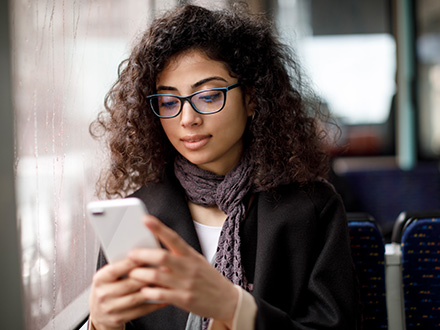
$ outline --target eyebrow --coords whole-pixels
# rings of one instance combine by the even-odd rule
[[[191,88],[194,89],[208,82],[215,80],[223,81],[227,83],[227,81],[223,78],[219,76],[212,76],[214,77],[209,77],[201,80],[191,85]],[[176,88],[171,86],[167,86],[162,85],[158,86],[156,91],[175,91],[178,89]]]

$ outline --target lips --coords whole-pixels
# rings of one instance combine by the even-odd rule
[[[209,135],[193,135],[189,136],[182,137],[181,140],[186,148],[190,150],[196,150],[201,148],[205,146],[209,141],[209,139],[213,136]]]

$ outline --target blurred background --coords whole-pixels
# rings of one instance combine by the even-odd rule
[[[85,204],[95,198],[95,184],[105,155],[104,148],[91,139],[87,127],[102,108],[105,94],[116,79],[118,64],[127,57],[137,34],[145,29],[156,14],[174,6],[177,0],[12,0],[2,5],[2,79],[2,226],[1,249],[10,252],[2,255],[2,279],[6,291],[0,308],[18,329],[79,329],[88,314],[88,290],[95,268],[98,244],[86,219]],[[390,233],[395,219],[401,211],[439,208],[440,186],[439,164],[440,154],[440,1],[434,0],[248,0],[251,11],[265,13],[276,25],[283,41],[293,47],[322,102],[339,124],[342,133],[338,144],[329,146],[333,161],[331,179],[342,196],[348,211],[368,212],[374,216],[387,237]],[[217,0],[213,1],[184,1],[211,7],[228,7],[235,1]]]

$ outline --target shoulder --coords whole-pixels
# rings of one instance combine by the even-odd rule
[[[257,212],[259,225],[266,230],[272,230],[269,228],[274,228],[291,233],[301,231],[305,236],[309,237],[308,233],[313,236],[317,229],[323,230],[331,224],[335,222],[342,224],[346,221],[345,212],[341,199],[334,189],[332,185],[323,180],[320,180],[301,185],[295,183],[286,185],[279,186],[274,192],[264,192],[259,194],[258,199],[258,208]]]
[[[130,197],[137,197],[141,199],[156,200],[161,198],[165,198],[169,193],[175,192],[180,194],[182,192],[182,188],[178,181],[174,175],[170,170],[166,170],[163,174],[158,181],[152,181],[146,183],[137,190],[130,195]]]
[[[334,187],[327,181],[323,179],[319,179],[305,184],[292,183],[278,186],[274,191],[266,192],[262,192],[260,200],[262,203],[273,208],[282,208],[293,209],[298,208],[311,207],[317,211],[321,210],[328,203],[333,200],[339,200],[340,198]]]
[[[164,175],[159,182],[149,182],[145,184],[139,189],[133,193],[130,197],[136,197],[142,200],[145,204],[149,212],[155,216],[159,216],[163,214],[163,212],[177,208],[184,208],[186,205],[185,195],[181,186],[177,180],[173,175]]]

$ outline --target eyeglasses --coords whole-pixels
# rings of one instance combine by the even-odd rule
[[[160,118],[172,118],[178,116],[182,110],[184,102],[187,100],[195,111],[201,114],[212,114],[220,111],[224,108],[226,101],[226,96],[228,91],[241,85],[239,82],[226,87],[214,88],[198,91],[188,96],[181,96],[170,94],[156,94],[148,96],[150,106],[155,115]]]

